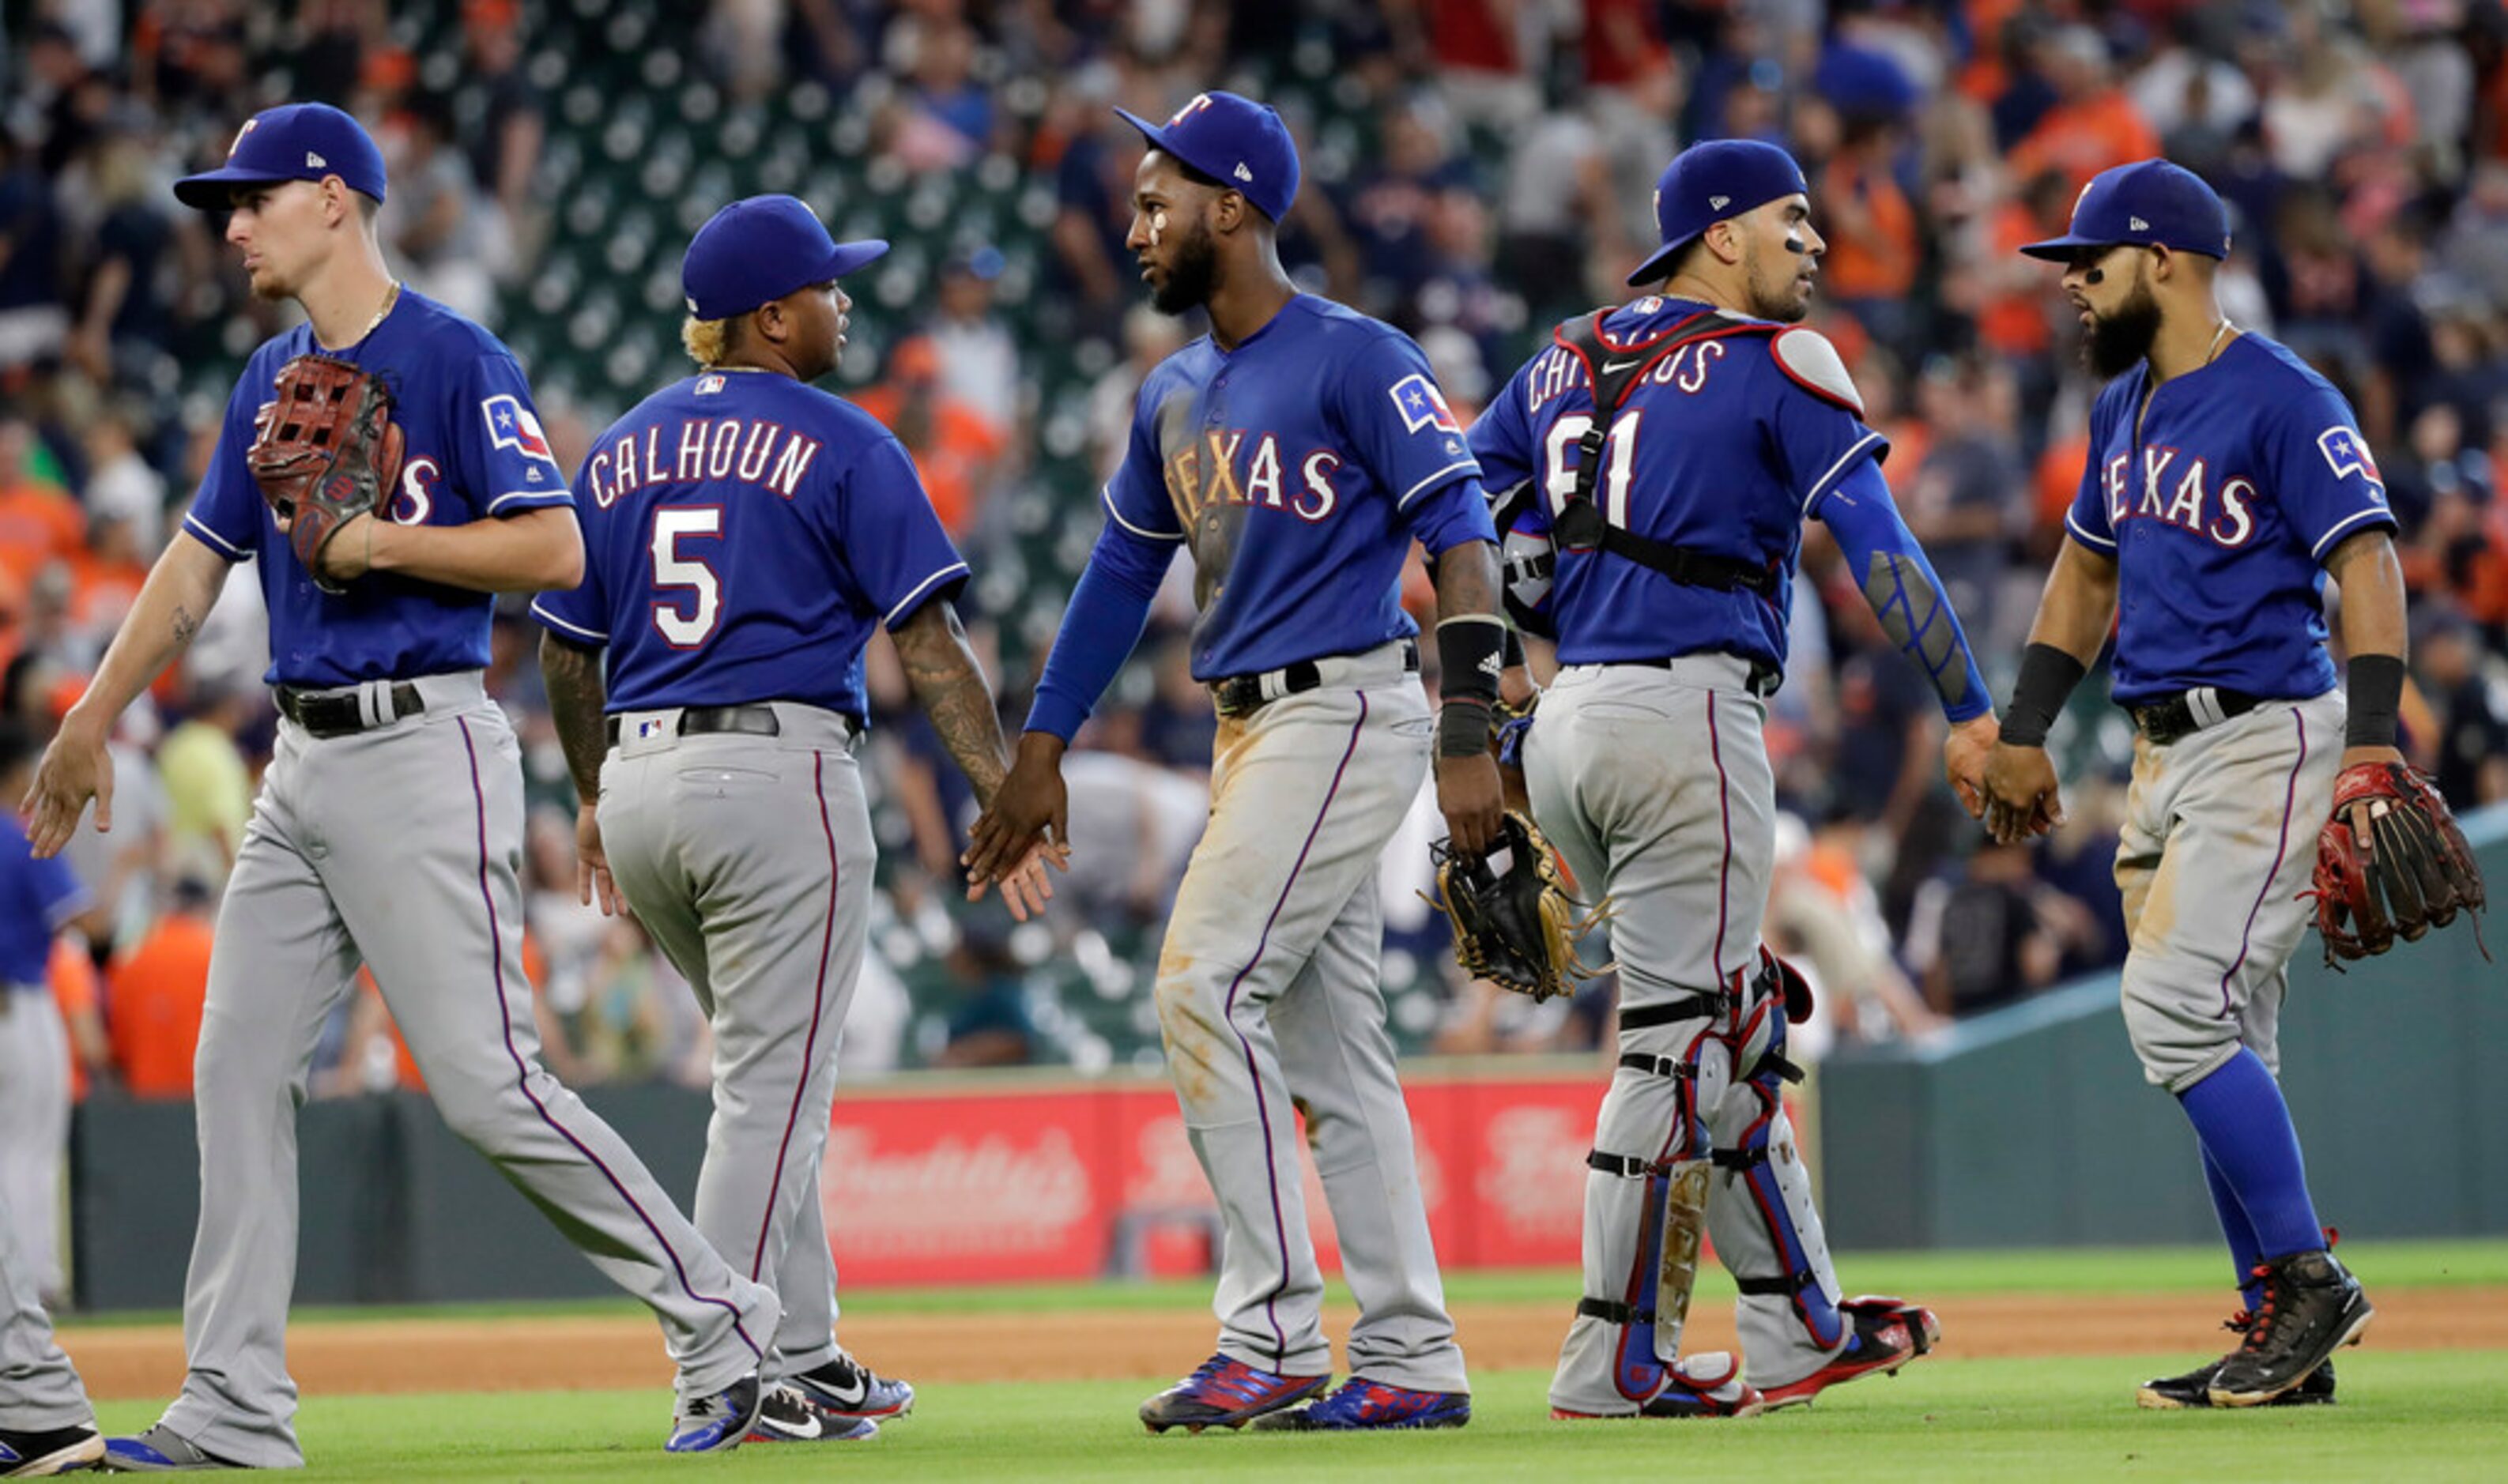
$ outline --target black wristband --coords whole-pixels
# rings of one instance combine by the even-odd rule
[[[2074,656],[2051,644],[2032,643],[2025,649],[2012,696],[2000,724],[2000,742],[2017,746],[2043,747],[2057,714],[2086,672],[2086,667]]]
[[[1490,703],[1478,698],[1448,695],[1438,717],[1438,756],[1447,758],[1485,755],[1489,750],[1494,713]]]
[[[2346,747],[2395,747],[2397,741],[2400,704],[2407,671],[2406,661],[2399,656],[2363,653],[2350,658],[2347,675]]]
[[[1527,663],[1525,651],[1518,632],[1510,625],[1505,629],[1501,651],[1501,663],[1504,668],[1511,669],[1522,667]]]
[[[1436,631],[1441,694],[1449,699],[1473,698],[1493,704],[1498,696],[1501,656],[1508,629],[1504,621],[1493,615],[1466,615],[1441,620]]]

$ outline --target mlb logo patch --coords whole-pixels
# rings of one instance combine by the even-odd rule
[[[648,740],[662,734],[665,730],[661,721],[656,718],[647,717],[639,720],[636,726],[636,733],[638,741]]]
[[[1459,426],[1438,388],[1425,374],[1415,374],[1399,380],[1389,388],[1389,394],[1401,415],[1407,431],[1413,433],[1431,427],[1447,432],[1461,432]]]
[[[695,394],[701,396],[719,393],[725,388],[726,382],[725,378],[717,374],[710,374],[699,378],[695,387]]]
[[[2337,479],[2357,474],[2373,484],[2382,486],[2382,479],[2364,441],[2353,428],[2337,424],[2320,434],[2317,444]]]
[[[552,456],[544,432],[535,415],[513,394],[499,394],[484,400],[482,406],[495,449],[513,449],[531,457],[547,458]]]

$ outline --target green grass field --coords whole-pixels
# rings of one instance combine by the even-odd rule
[[[2139,1357],[1921,1360],[1898,1378],[1844,1386],[1805,1408],[1734,1424],[1548,1422],[1544,1371],[1478,1372],[1473,1425],[1461,1431],[1347,1437],[1219,1433],[1149,1437],[1132,1418],[1137,1403],[1165,1380],[929,1387],[914,1415],[867,1444],[755,1446],[723,1458],[682,1460],[660,1454],[669,1399],[657,1391],[310,1398],[299,1421],[313,1478],[395,1480],[685,1479],[696,1473],[769,1479],[826,1476],[1004,1480],[1236,1477],[1297,1479],[1402,1472],[1452,1478],[1619,1479],[1672,1470],[1733,1479],[2202,1479],[2494,1480],[2508,1477],[2508,1351],[2384,1353],[2371,1347],[2343,1355],[2338,1407],[2149,1414],[2133,1406],[2133,1383],[2194,1358],[2163,1350]],[[2137,1251],[1849,1255],[1839,1263],[1850,1286],[1927,1294],[2185,1291],[2221,1285],[2220,1257],[2197,1249]],[[1207,1290],[1195,1283],[865,1294],[847,1302],[853,1313],[1001,1312],[1009,1322],[1043,1323],[1079,1307],[1199,1308]],[[2342,1251],[2379,1287],[2508,1284],[2508,1243],[2357,1243]],[[1449,1286],[1458,1301],[1555,1297],[1572,1278],[1544,1274],[1456,1275]],[[156,1419],[155,1403],[113,1403],[99,1409],[107,1429],[137,1431]],[[1700,1298],[1712,1302],[1730,1289],[1709,1282]]]

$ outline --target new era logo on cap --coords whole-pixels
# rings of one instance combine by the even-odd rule
[[[1246,164],[1240,162],[1236,164],[1233,173],[1235,178],[1250,184],[1254,178],[1253,174]]]
[[[2129,230],[2137,232],[2146,232],[2150,230],[2149,224],[2144,218],[2137,216],[2129,216],[2128,221]]]
[[[322,169],[327,167],[327,163],[319,154],[310,151],[304,156],[307,168]]]
[[[1721,210],[1729,203],[1730,197],[1721,195],[1710,197],[1710,203],[1711,209]]]

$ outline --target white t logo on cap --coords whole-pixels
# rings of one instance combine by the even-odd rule
[[[258,118],[245,120],[230,147],[229,153],[230,159],[240,146],[246,136],[257,127]]]

